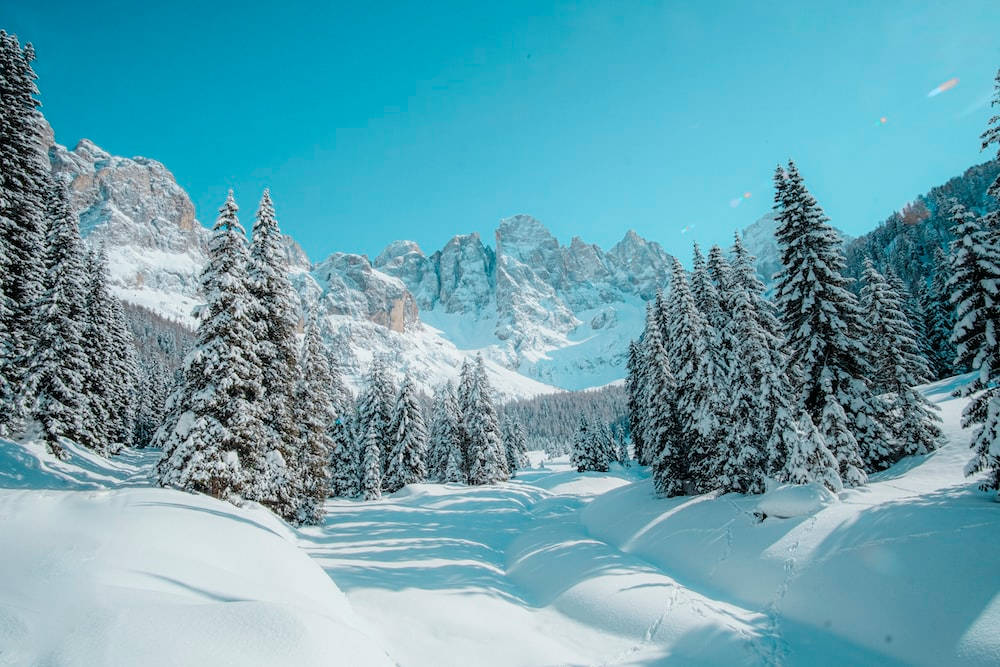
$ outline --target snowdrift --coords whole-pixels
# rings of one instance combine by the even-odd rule
[[[141,488],[149,461],[133,455],[133,461],[104,461],[70,445],[70,460],[64,463],[46,455],[40,446],[0,443],[0,532],[4,541],[0,562],[0,664],[114,665],[393,664],[333,582],[297,547],[290,529],[262,508],[240,509],[210,498],[163,489]]]

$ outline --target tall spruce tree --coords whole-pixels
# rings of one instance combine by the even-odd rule
[[[287,259],[269,190],[265,189],[255,217],[247,271],[249,292],[252,298],[250,304],[250,317],[257,342],[257,355],[261,364],[264,421],[267,427],[268,449],[280,453],[285,462],[290,464],[297,456],[295,448],[299,435],[293,416],[293,395],[295,388],[297,348],[296,341],[296,329],[300,320],[298,297],[288,278]],[[286,497],[282,504],[285,509],[281,514],[286,515],[294,511],[295,499],[288,495],[290,491],[279,487],[279,494]],[[298,480],[290,478],[278,487],[298,485]],[[294,477],[294,466],[285,471]]]
[[[364,457],[370,430],[374,430],[374,442],[379,450],[379,479],[383,481],[383,476],[388,460],[390,444],[392,440],[390,429],[396,390],[385,363],[382,359],[376,358],[372,362],[366,382],[358,402],[358,414],[354,424],[358,441],[358,455]],[[366,474],[363,459],[358,461],[358,467],[362,475]]]
[[[839,474],[839,463],[827,447],[824,440],[808,414],[802,413],[796,432],[796,437],[788,439],[792,444],[785,465],[783,479],[789,483],[796,484],[821,483],[831,491],[838,492],[842,490],[843,484]]]
[[[51,453],[61,455],[63,450],[59,442],[63,437],[92,446],[93,438],[86,432],[88,401],[85,391],[85,380],[88,370],[88,359],[83,346],[83,323],[85,319],[85,272],[83,248],[76,216],[70,210],[65,189],[53,182],[49,192],[48,217],[49,222],[46,242],[44,292],[36,307],[34,346],[29,356],[30,364],[23,386],[29,416],[40,424],[42,434]]]
[[[29,43],[22,49],[16,37],[0,30],[0,166],[0,321],[0,436],[15,427],[29,406],[22,399],[29,395],[22,386],[25,371],[30,365],[28,357],[37,346],[34,337],[38,330],[33,324],[38,301],[42,296],[45,265],[45,222],[49,166],[45,148],[42,144],[41,117],[38,111],[36,77],[31,65],[35,52]]]
[[[506,419],[503,424],[502,433],[508,469],[512,478],[516,476],[516,471],[528,466],[526,436],[524,428],[520,421],[513,419]]]
[[[871,260],[865,259],[861,302],[867,321],[866,345],[871,356],[873,370],[872,381],[877,390],[885,394],[891,413],[891,426],[898,446],[887,459],[877,462],[878,470],[886,467],[903,456],[915,454],[925,454],[937,448],[942,438],[936,406],[926,399],[914,386],[929,380],[930,372],[926,361],[919,349],[916,335],[903,309],[903,294],[876,270]]]
[[[209,260],[202,274],[202,287],[207,302],[200,310],[196,346],[184,359],[184,385],[178,396],[180,404],[172,413],[176,417],[162,426],[153,442],[163,447],[163,456],[157,467],[159,483],[238,502],[240,498],[258,501],[272,500],[269,453],[260,446],[266,441],[266,431],[260,411],[262,392],[261,364],[257,356],[254,324],[249,316],[251,297],[247,289],[247,253],[245,233],[237,218],[238,208],[230,191],[214,226],[209,248]]]
[[[491,484],[509,479],[509,474],[492,389],[488,381],[482,356],[477,354],[476,363],[472,372],[473,386],[467,409],[463,415],[463,424],[468,442],[467,454],[469,471],[469,483],[473,485]]]
[[[977,376],[966,392],[971,393],[978,388],[986,389],[973,398],[963,412],[963,426],[976,425],[971,444],[974,453],[966,468],[967,476],[984,471],[986,475],[981,488],[1000,492],[1000,368],[1000,339],[1000,317],[998,313],[1000,284],[1000,208],[987,214],[982,221],[984,243],[977,242],[974,229],[968,229],[960,236],[957,227],[952,252],[952,279],[955,292],[952,301],[958,305],[957,320],[952,340],[957,344],[959,365],[967,361]],[[1000,113],[991,117],[981,138],[983,150],[994,144],[998,146],[998,157],[1000,157]],[[1000,175],[987,190],[988,195],[1000,202]],[[1000,69],[995,80],[995,91],[991,106],[1000,106]],[[968,262],[974,257],[978,260],[978,276]],[[969,282],[973,277],[980,277],[979,282]]]
[[[381,461],[382,457],[381,452],[382,448],[379,443],[379,429],[373,421],[365,430],[365,434],[361,442],[360,493],[365,500],[377,500],[381,498],[383,485]]]
[[[459,448],[458,435],[458,406],[453,386],[449,381],[435,388],[427,457],[428,475],[431,479],[444,480],[449,458],[453,449]]]
[[[330,492],[332,496],[345,497],[353,497],[360,494],[360,477],[359,462],[361,458],[359,451],[359,443],[355,436],[347,414],[336,417],[330,429],[331,440],[330,483]]]
[[[894,447],[884,424],[886,408],[880,399],[872,393],[867,381],[871,373],[862,339],[862,315],[855,297],[847,288],[849,281],[841,275],[845,262],[840,237],[831,226],[819,205],[806,188],[794,163],[790,161],[787,169],[778,168],[775,178],[776,194],[775,203],[778,225],[776,236],[781,253],[782,268],[776,275],[775,295],[787,340],[788,374],[796,386],[800,405],[816,423],[821,422],[829,392],[845,413],[847,424],[868,465],[877,466]]]
[[[385,471],[385,488],[389,493],[397,491],[406,485],[424,481],[428,475],[425,462],[427,446],[427,432],[412,379],[406,375],[397,395],[389,430],[390,434],[388,464]]]
[[[115,407],[111,404],[117,397],[117,391],[113,389],[118,380],[114,377],[115,355],[115,346],[107,330],[107,324],[114,316],[111,305],[113,297],[107,284],[107,261],[105,248],[102,244],[96,251],[91,251],[87,257],[87,277],[86,312],[84,338],[87,342],[86,349],[88,356],[88,373],[85,379],[85,390],[88,398],[89,408],[84,415],[88,422],[86,430],[92,435],[94,451],[107,455],[115,451]]]
[[[295,466],[297,487],[295,521],[303,523],[316,524],[322,520],[323,504],[330,493],[330,459],[334,443],[329,432],[335,418],[334,406],[329,392],[332,382],[327,351],[321,340],[315,316],[312,316],[307,326],[298,365],[299,376],[295,387],[292,419],[298,428]]]
[[[929,352],[928,360],[931,364],[934,380],[946,377],[956,372],[954,362],[956,354],[955,345],[950,341],[955,321],[955,310],[950,301],[950,292],[947,286],[949,281],[950,269],[947,255],[940,247],[936,247],[934,253],[935,272],[931,284],[922,294],[923,302],[924,324]]]
[[[651,462],[647,455],[647,450],[644,438],[645,429],[646,401],[646,394],[647,384],[644,379],[644,374],[646,367],[644,360],[645,356],[641,342],[630,341],[628,351],[625,382],[629,427],[634,454],[640,465],[647,465]],[[649,304],[647,305],[647,323],[648,319]]]

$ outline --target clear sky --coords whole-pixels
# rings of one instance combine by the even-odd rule
[[[916,195],[990,156],[978,152],[994,75],[1000,64],[1000,4],[997,0],[785,2],[441,2],[217,2],[121,3],[0,0],[0,24],[36,45],[43,105],[60,143],[72,146],[84,136],[115,154],[148,156],[163,161],[193,198],[200,220],[211,224],[229,186],[234,188],[247,222],[264,186],[271,186],[281,225],[317,260],[336,250],[377,254],[391,239],[414,239],[429,253],[455,234],[479,231],[490,244],[498,219],[521,212],[537,216],[565,244],[574,234],[608,248],[631,227],[686,259],[691,241],[720,243],[770,209],[775,163],[792,156],[834,223],[849,233],[863,232]],[[931,89],[957,76],[957,86],[930,98]]]

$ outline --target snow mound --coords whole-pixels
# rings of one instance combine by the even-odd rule
[[[0,556],[0,622],[0,664],[114,665],[325,664],[394,664],[330,578],[295,545],[295,533],[262,507],[240,508],[203,496],[156,488],[107,488],[130,482],[130,463],[89,461],[74,450],[68,463],[51,460],[36,446],[0,441],[3,470],[0,487],[0,534],[8,536]]]
[[[804,485],[786,485],[780,486],[763,495],[757,505],[757,512],[767,517],[788,518],[810,515],[837,501],[837,497],[822,484],[813,483]]]

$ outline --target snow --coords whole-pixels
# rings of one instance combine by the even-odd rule
[[[70,445],[72,459],[64,464],[45,454],[41,447],[0,441],[0,460],[4,463],[0,494],[0,534],[11,536],[0,555],[0,664],[116,665],[301,664],[393,664],[333,582],[296,547],[293,531],[260,507],[240,509],[210,498],[145,486],[150,456],[134,456],[102,466],[93,456]]]
[[[837,497],[823,485],[818,483],[799,485],[784,485],[776,488],[762,495],[760,500],[757,504],[757,512],[769,517],[788,518],[810,515],[837,501]]]
[[[0,556],[0,663],[11,663],[368,664],[389,660],[407,665],[610,664],[859,664],[983,665],[1000,663],[1000,575],[992,558],[1000,525],[1000,506],[963,475],[970,435],[959,427],[962,400],[949,393],[969,380],[968,375],[927,386],[924,394],[941,406],[947,444],[930,455],[909,458],[872,478],[869,486],[833,494],[819,486],[779,487],[762,496],[706,495],[663,499],[654,496],[648,468],[612,466],[610,472],[577,474],[562,457],[546,461],[542,452],[528,453],[533,466],[508,483],[472,488],[456,484],[413,484],[378,501],[329,500],[325,524],[295,531],[258,507],[237,508],[199,496],[146,487],[150,455],[130,454],[107,463],[72,448],[73,460],[59,463],[33,445],[0,444],[0,534],[19,536]]]

